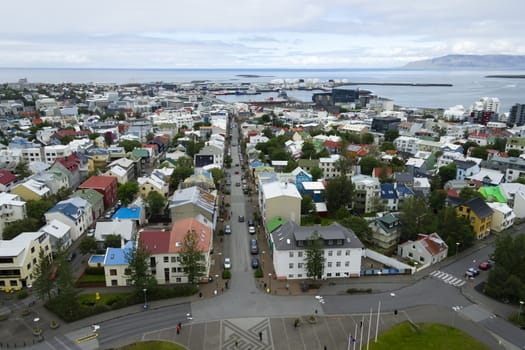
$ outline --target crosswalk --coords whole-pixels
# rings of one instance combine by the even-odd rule
[[[441,279],[444,283],[454,286],[459,287],[463,286],[466,282],[466,281],[460,278],[458,278],[452,275],[442,271],[438,270],[431,272],[430,276]]]

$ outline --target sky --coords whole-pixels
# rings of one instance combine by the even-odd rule
[[[2,20],[0,24],[0,67],[125,68],[380,68],[400,67],[408,62],[451,54],[525,54],[525,27],[522,23],[525,1],[519,0],[365,0],[164,0],[94,0],[86,1],[64,0],[27,0],[22,2],[6,1],[2,3]]]

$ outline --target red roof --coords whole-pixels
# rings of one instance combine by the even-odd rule
[[[454,189],[451,189],[447,191],[447,195],[450,197],[458,198],[459,196],[458,191]]]
[[[187,233],[191,231],[195,233],[196,235],[198,250],[202,252],[208,252],[210,249],[212,233],[211,228],[194,218],[186,218],[176,221],[173,225],[171,232],[170,247],[170,253],[179,253],[182,248],[182,244]]]
[[[327,140],[323,143],[323,146],[333,148],[339,148],[340,146],[340,142],[333,141]]]
[[[377,178],[381,175],[382,171],[383,168],[377,167],[373,169],[373,177]],[[386,170],[386,174],[387,176],[391,176],[393,173],[392,168],[389,167],[389,168],[384,169]]]
[[[17,178],[14,174],[9,171],[5,170],[0,170],[0,184],[5,185],[7,185],[15,181]]]
[[[59,163],[65,167],[66,169],[72,173],[78,171],[79,166],[81,162],[80,158],[78,157],[76,153],[73,153],[72,155],[64,157],[57,158],[54,163]]]
[[[160,254],[169,253],[170,231],[154,230],[145,230],[140,233],[140,241],[142,246],[145,250],[151,254]]]
[[[104,189],[110,186],[112,183],[117,181],[117,178],[112,176],[92,176],[79,186],[79,189],[87,188],[91,188],[96,189],[94,188]]]
[[[484,133],[473,133],[469,135],[469,139],[471,137],[476,138],[480,138],[485,139],[489,137],[491,135]]]
[[[421,241],[427,250],[432,255],[436,255],[448,249],[448,247],[446,244],[437,233],[433,233],[429,235],[419,234],[418,239],[418,241]]]

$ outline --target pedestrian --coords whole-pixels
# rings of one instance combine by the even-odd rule
[[[179,329],[183,328],[182,327],[182,325],[180,321],[178,324]]]
[[[177,324],[176,329],[176,333],[179,334],[180,334],[180,328]]]
[[[259,338],[261,342],[262,340],[262,333],[260,330],[258,334],[259,334]]]

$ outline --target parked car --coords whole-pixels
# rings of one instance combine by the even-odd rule
[[[240,215],[239,214],[238,221],[240,222],[244,222],[245,220],[244,216]]]
[[[224,260],[224,269],[230,269],[231,267],[231,259],[228,257],[227,256]]]
[[[259,253],[258,244],[256,239],[251,239],[250,244],[250,250],[251,254],[257,254]]]
[[[468,277],[473,278],[480,274],[478,269],[471,267],[465,272],[465,276]]]
[[[74,251],[71,253],[70,253],[67,259],[68,262],[72,262],[75,258],[76,256],[76,252]]]
[[[230,225],[226,225],[224,231],[225,234],[231,234],[232,232],[231,227]]]
[[[252,268],[256,269],[260,267],[259,259],[255,257],[253,257],[251,261],[251,264]]]
[[[481,262],[478,267],[479,267],[480,270],[489,270],[491,267],[492,266],[490,262],[488,261],[483,261],[485,262]]]
[[[236,182],[235,185],[236,187],[240,187],[241,185],[241,183],[240,182]]]
[[[254,234],[256,233],[255,226],[253,220],[249,219],[251,220],[248,220],[248,230],[249,234]]]
[[[94,228],[90,228],[89,230],[88,228],[87,235],[89,237],[90,237],[94,235],[95,231],[95,230]]]

